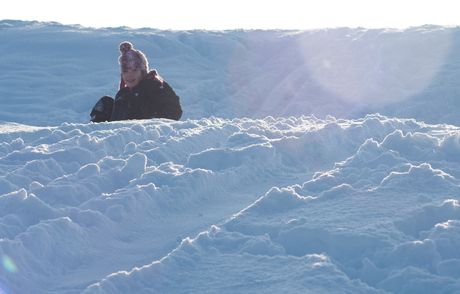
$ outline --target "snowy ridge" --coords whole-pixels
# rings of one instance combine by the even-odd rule
[[[338,131],[354,133],[363,131],[365,124],[392,131],[380,144],[365,136],[359,138],[366,141],[356,154],[336,165],[334,170],[316,174],[311,180],[284,188],[273,188],[254,203],[218,227],[214,226],[193,240],[187,239],[166,258],[130,272],[118,273],[89,288],[86,293],[118,293],[122,291],[138,292],[145,288],[159,292],[212,292],[277,293],[284,291],[295,293],[306,291],[324,291],[325,283],[334,280],[336,285],[327,285],[327,292],[372,293],[398,292],[437,293],[449,293],[460,285],[454,280],[460,277],[458,253],[460,209],[457,200],[448,199],[459,192],[459,180],[433,166],[446,167],[450,165],[458,166],[458,160],[448,160],[452,141],[457,143],[455,147],[458,152],[458,132],[438,138],[417,132],[403,134],[403,130],[424,130],[430,132],[440,132],[441,126],[422,126],[412,121],[387,120],[381,117],[369,117],[362,121],[347,121],[347,128]],[[409,285],[407,280],[438,280],[432,285]],[[399,154],[409,153],[416,148],[420,153],[409,160]],[[433,154],[429,163],[423,161],[427,153]],[[309,136],[312,132],[308,131],[296,138]],[[326,126],[337,124],[321,122]],[[260,275],[268,271],[270,276]],[[300,284],[293,282],[301,278]],[[356,282],[358,277],[363,283]]]
[[[415,118],[426,123],[457,124],[459,106],[456,98],[460,88],[458,83],[459,61],[460,28],[428,25],[405,30],[385,29],[343,28],[302,31],[162,31],[148,28],[135,30],[126,27],[98,29],[47,23],[0,20],[0,31],[3,41],[0,48],[5,53],[0,58],[3,68],[15,70],[0,72],[0,78],[6,83],[2,87],[0,118],[5,121],[37,126],[53,126],[65,123],[87,123],[89,110],[99,98],[105,95],[115,96],[120,79],[117,59],[119,55],[118,45],[128,39],[147,56],[151,68],[157,69],[159,73],[177,92],[185,109],[182,119],[200,119],[212,116],[227,119],[244,117],[262,119],[268,116],[283,117],[310,115],[323,119],[330,115],[336,118],[362,118],[365,114],[378,113],[390,117]]]
[[[457,100],[460,55],[455,48],[459,42],[459,27],[427,26],[400,31],[338,28],[312,31],[194,31],[186,32],[120,28],[95,29],[57,24],[0,20],[2,62],[0,100],[0,293],[413,293],[457,293],[460,288],[460,137]],[[180,94],[185,116],[179,122],[159,119],[92,124],[88,122],[90,108],[99,97],[116,92],[118,43],[130,39]]]
[[[152,121],[93,124],[66,124],[41,132],[20,131],[3,134],[10,142],[1,144],[1,165],[8,168],[2,178],[2,252],[14,261],[18,272],[30,272],[28,286],[21,285],[22,276],[11,275],[8,285],[20,292],[29,292],[36,288],[63,290],[58,280],[69,279],[79,284],[94,278],[100,282],[88,288],[87,293],[136,293],[149,288],[153,293],[202,292],[279,292],[300,277],[306,277],[290,291],[301,292],[307,289],[325,290],[321,280],[337,279],[337,288],[327,286],[328,291],[376,292],[380,289],[399,292],[409,284],[402,281],[406,275],[442,281],[445,290],[455,286],[460,270],[457,264],[460,214],[457,201],[450,197],[459,193],[459,133],[456,127],[418,123],[413,120],[389,119],[375,114],[359,120],[322,120],[312,117],[255,120],[245,119],[224,120],[215,118],[181,122]],[[102,267],[96,275],[96,268],[111,261],[117,255],[117,265]],[[45,271],[40,274],[34,272],[39,265]],[[205,224],[214,224],[208,231]],[[120,256],[119,249],[128,251]],[[304,154],[295,150],[309,150]]]

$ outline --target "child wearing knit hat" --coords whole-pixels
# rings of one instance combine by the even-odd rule
[[[121,78],[119,90],[115,98],[109,96],[105,96],[100,99],[93,108],[90,115],[92,122],[114,121],[132,119],[168,118],[167,119],[179,120],[182,114],[182,109],[179,98],[169,84],[162,79],[158,74],[156,70],[149,71],[147,57],[140,51],[134,49],[131,43],[127,42],[122,42],[119,47],[121,54],[118,60],[120,66]]]

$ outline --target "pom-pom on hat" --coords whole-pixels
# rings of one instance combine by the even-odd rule
[[[119,49],[121,53],[121,55],[118,60],[120,67],[121,74],[126,69],[132,69],[136,68],[147,73],[148,71],[148,62],[145,56],[141,51],[133,49],[133,45],[129,42],[124,42],[119,45]]]

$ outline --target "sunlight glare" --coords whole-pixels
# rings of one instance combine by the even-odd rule
[[[3,266],[9,273],[13,273],[13,274],[17,273],[18,269],[13,260],[7,255],[3,255],[2,258],[2,262]]]

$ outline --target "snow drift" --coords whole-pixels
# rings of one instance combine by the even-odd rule
[[[460,34],[458,27],[427,26],[400,30],[385,29],[377,30],[341,28],[307,31],[162,31],[151,29],[110,28],[98,29],[56,24],[0,20],[1,54],[0,119],[0,293],[423,293],[457,293],[460,288],[460,137],[457,94],[460,55],[457,50]],[[126,39],[146,54],[150,64],[176,89],[185,112],[181,121],[155,120],[127,121],[95,124],[88,123],[91,106],[103,95],[114,95],[118,84],[117,45]]]

